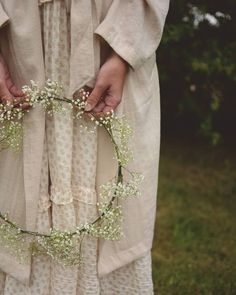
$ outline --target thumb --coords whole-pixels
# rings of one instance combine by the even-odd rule
[[[96,83],[94,88],[93,90],[89,96],[87,100],[87,105],[86,103],[85,111],[91,111],[97,104],[99,100],[100,100],[106,89],[107,88],[105,84],[97,83]]]
[[[5,102],[9,101],[11,102],[13,98],[6,85],[5,81],[0,81],[0,101],[5,101]]]

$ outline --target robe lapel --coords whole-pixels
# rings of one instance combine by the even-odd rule
[[[94,3],[90,0],[71,0],[71,48],[70,71],[70,95],[71,95],[80,88],[85,85],[92,87],[94,84],[94,79],[95,75],[99,68],[100,62],[100,58],[99,41],[93,38],[94,33],[94,28],[97,24],[96,23],[96,8]]]

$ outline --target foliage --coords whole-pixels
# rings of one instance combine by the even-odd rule
[[[161,46],[157,52],[157,59],[160,71],[160,75],[162,98],[163,128],[172,134],[175,132],[184,132],[189,135],[194,134],[202,135],[210,139],[213,144],[218,143],[221,135],[224,140],[231,136],[235,123],[235,116],[236,102],[234,92],[236,84],[236,4],[234,0],[216,1],[210,0],[206,1],[200,0],[176,0],[171,2],[170,8]]]
[[[153,277],[155,288],[155,294],[162,295],[232,295],[236,294],[236,193],[236,177],[235,164],[236,158],[234,150],[221,147],[214,147],[193,143],[189,144],[174,142],[162,144],[160,167],[160,175],[157,212],[157,220],[152,254],[153,260]]]

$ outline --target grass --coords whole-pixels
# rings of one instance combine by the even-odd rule
[[[162,295],[236,295],[236,289],[236,164],[236,155],[233,150],[225,148],[213,148],[200,145],[173,142],[162,144],[161,150],[160,171],[156,226],[152,253],[153,259],[153,278],[155,290],[155,294]]]

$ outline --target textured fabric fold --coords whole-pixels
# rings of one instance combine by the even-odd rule
[[[2,4],[0,2],[0,28],[6,24],[9,20],[9,16],[8,16],[3,8]]]
[[[137,69],[149,58],[153,55],[160,42],[163,30],[165,19],[169,5],[169,0],[145,0],[147,1],[139,0],[132,0],[128,1],[118,0],[114,0],[111,5],[105,18],[99,25],[95,31],[95,33],[101,36],[120,56],[130,64],[133,69]]]
[[[70,95],[72,95],[79,89],[86,84],[91,87],[96,73],[95,71],[94,46],[94,39],[89,37],[93,34],[92,1],[90,0],[79,0],[81,1],[72,0],[71,7],[71,45],[70,68],[70,77],[77,77],[77,79],[70,80]],[[83,11],[83,14],[78,12]],[[79,53],[79,59],[78,56],[78,51]],[[99,53],[99,46],[98,51]]]
[[[53,186],[51,186],[50,199],[54,204],[61,205],[65,205],[69,204],[73,202],[73,195],[71,189],[59,189]]]
[[[48,200],[50,199],[49,195],[41,195],[39,202],[38,209],[38,211],[43,212],[48,211],[51,206],[51,202]]]

